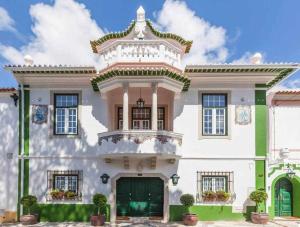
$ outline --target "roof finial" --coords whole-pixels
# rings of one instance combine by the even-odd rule
[[[137,21],[143,22],[144,20],[145,22],[145,11],[143,7],[141,6],[140,6],[137,11]]]
[[[261,53],[257,52],[253,55],[252,55],[250,59],[252,65],[253,64],[261,64],[262,62],[262,58],[263,58]]]
[[[33,65],[33,58],[29,55],[25,55],[24,57],[25,65],[29,66]]]

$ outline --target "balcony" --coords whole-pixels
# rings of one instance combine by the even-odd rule
[[[98,144],[99,142],[101,156],[109,163],[112,159],[128,159],[133,156],[136,158],[140,157],[143,158],[151,158],[167,160],[170,162],[175,162],[181,155],[182,134],[176,133],[169,131],[140,130],[139,130],[117,130],[119,131],[114,131],[102,133],[98,133]]]

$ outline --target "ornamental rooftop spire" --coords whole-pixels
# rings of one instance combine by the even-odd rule
[[[140,6],[137,11],[137,21],[145,21],[145,11],[143,7],[141,6]]]

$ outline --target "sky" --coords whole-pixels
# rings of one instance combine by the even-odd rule
[[[10,74],[3,69],[4,64],[24,64],[24,55],[30,55],[33,59],[35,64],[98,65],[100,60],[92,52],[88,41],[97,39],[107,33],[125,30],[132,20],[136,18],[136,10],[141,4],[146,12],[146,17],[150,19],[159,30],[175,33],[189,40],[193,40],[193,45],[189,54],[184,57],[184,64],[199,64],[222,63],[249,64],[251,57],[256,53],[262,54],[262,63],[289,62],[300,62],[300,31],[299,27],[300,15],[300,0],[294,0],[194,0],[179,1],[171,0],[76,0],[50,0],[46,1],[28,0],[24,1],[16,0],[0,0],[0,87],[18,86],[16,82]],[[300,88],[300,72],[297,72],[278,86],[290,88]]]

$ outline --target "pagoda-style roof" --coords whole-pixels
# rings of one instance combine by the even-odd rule
[[[129,35],[134,32],[138,33],[137,37],[134,38],[137,40],[143,40],[144,34],[146,30],[150,32],[153,36],[158,38],[167,40],[172,41],[178,44],[182,49],[184,53],[188,53],[190,50],[192,43],[192,41],[190,41],[186,40],[178,35],[171,33],[160,32],[153,27],[152,23],[149,19],[145,20],[145,13],[142,7],[140,7],[137,12],[137,19],[133,21],[132,22],[125,31],[107,34],[100,38],[96,40],[92,41],[90,41],[91,46],[94,53],[98,53],[98,47],[109,41],[125,38],[128,36],[129,41],[133,37],[129,37]]]

